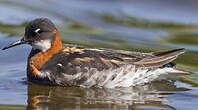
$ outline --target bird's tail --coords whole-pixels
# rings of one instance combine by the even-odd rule
[[[170,60],[168,61],[173,61],[175,59],[179,56],[185,53],[185,49],[184,48],[180,48],[178,49],[169,50],[165,51],[157,52],[153,52],[152,54],[158,57],[160,57],[164,56],[162,57],[167,56],[165,57],[170,57],[175,56]],[[164,67],[168,67],[166,66],[174,68],[172,69],[174,70],[169,73],[181,74],[185,74],[184,75],[188,74],[192,74],[192,72],[187,71],[177,67],[175,63],[169,62],[171,63],[168,63],[162,66],[162,69]]]
[[[174,69],[173,73],[177,74],[181,74],[186,75],[192,74],[192,72],[184,70],[175,66],[173,69]]]

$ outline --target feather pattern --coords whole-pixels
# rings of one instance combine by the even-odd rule
[[[65,48],[60,51],[52,56],[50,60],[46,62],[40,70],[42,74],[48,73],[46,77],[49,81],[53,81],[53,84],[57,85],[70,86],[74,86],[91,87],[95,86],[100,87],[106,87],[110,88],[115,87],[127,87],[147,83],[156,79],[162,74],[175,73],[175,72],[182,73],[184,71],[174,71],[174,64],[171,64],[171,60],[172,61],[184,53],[184,49],[178,49],[166,51],[150,53],[146,53],[132,52],[120,50],[115,50],[100,48],[95,48],[95,49],[87,47],[75,45],[71,45],[67,44]],[[169,66],[163,66],[169,64]]]

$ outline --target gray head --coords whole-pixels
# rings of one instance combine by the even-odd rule
[[[55,26],[49,19],[45,18],[39,18],[34,20],[30,22],[29,22],[25,29],[25,33],[24,37],[20,40],[7,46],[4,48],[2,49],[4,50],[11,47],[22,44],[29,44],[35,49],[37,49],[41,51],[45,51],[49,49],[54,40],[55,40],[56,36],[54,32],[55,29],[56,31],[56,27]]]

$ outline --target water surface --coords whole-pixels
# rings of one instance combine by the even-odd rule
[[[21,110],[25,109],[58,110],[66,109],[70,110],[75,109],[96,109],[110,109],[114,110],[123,109],[148,110],[177,110],[196,110],[198,106],[197,104],[198,100],[198,52],[198,16],[197,12],[198,8],[198,4],[196,0],[149,0],[100,0],[25,0],[1,0],[0,3],[0,48],[19,39],[24,33],[24,28],[28,21],[38,17],[49,17],[56,25],[61,34],[63,43],[71,43],[85,45],[93,47],[98,47],[118,49],[133,51],[148,52],[173,48],[186,48],[187,53],[175,61],[182,68],[194,72],[194,75],[180,77],[174,80],[159,81],[134,87],[109,89],[101,88],[93,88],[57,87],[43,86],[26,83],[26,68],[27,58],[30,51],[31,47],[27,45],[23,45],[0,52],[0,109],[4,110]]]

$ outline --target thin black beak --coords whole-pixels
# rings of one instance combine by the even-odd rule
[[[26,42],[23,38],[22,39],[15,42],[7,46],[2,49],[3,50],[16,46],[21,44],[25,44]]]

